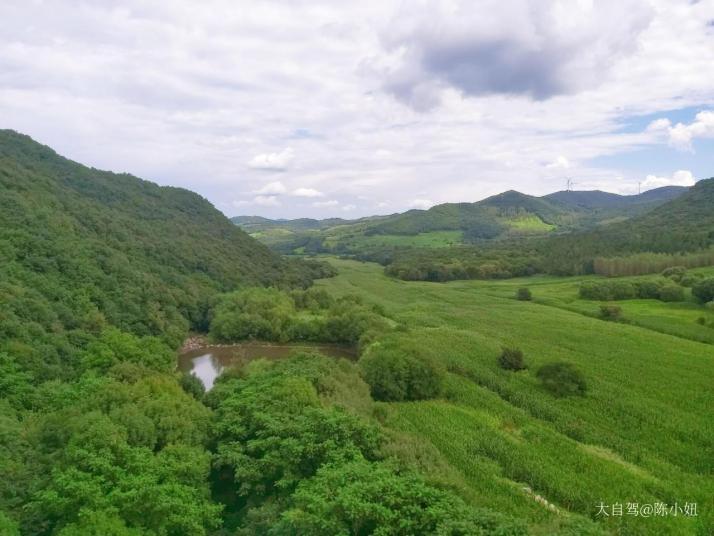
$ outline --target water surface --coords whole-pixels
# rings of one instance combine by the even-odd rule
[[[325,344],[315,345],[282,344],[254,342],[245,342],[228,346],[208,346],[180,354],[178,358],[178,367],[181,371],[190,373],[199,378],[207,390],[211,389],[216,379],[226,367],[241,364],[257,358],[279,359],[287,357],[297,351],[317,351],[327,356],[351,359],[356,359],[356,352],[354,348],[341,345],[331,345]]]

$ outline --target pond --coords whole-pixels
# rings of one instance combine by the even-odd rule
[[[287,357],[297,351],[316,351],[328,356],[344,358],[353,360],[357,357],[355,348],[349,346],[324,344],[318,345],[309,345],[264,343],[251,341],[227,346],[209,346],[181,353],[178,358],[178,367],[180,371],[191,373],[200,379],[206,390],[211,390],[216,379],[226,367],[247,362],[257,358],[277,359]]]

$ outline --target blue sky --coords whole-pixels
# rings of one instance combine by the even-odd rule
[[[325,0],[267,1],[115,0],[88,2],[77,0],[5,0],[0,7],[0,127],[18,130],[82,163],[197,191],[228,215],[255,214],[271,217],[352,217],[422,208],[449,201],[475,201],[511,188],[538,196],[562,188],[568,176],[581,188],[627,193],[669,184],[687,185],[714,174],[714,76],[714,2],[683,2],[679,0],[429,0],[344,3]]]

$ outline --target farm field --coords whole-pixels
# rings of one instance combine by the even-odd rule
[[[391,333],[377,344],[388,344],[391,338],[402,347],[429,354],[448,370],[444,394],[437,400],[380,404],[380,421],[399,438],[401,454],[436,479],[445,479],[476,503],[526,519],[543,535],[566,530],[570,523],[583,523],[572,534],[582,534],[599,526],[617,534],[711,534],[714,460],[714,425],[711,410],[714,405],[714,346],[706,343],[711,328],[696,324],[696,318],[709,313],[693,303],[667,304],[652,300],[619,301],[628,322],[608,322],[593,317],[600,303],[577,299],[578,283],[591,278],[537,277],[499,282],[463,281],[441,284],[399,281],[386,277],[378,265],[332,259],[339,272],[338,277],[319,281],[316,285],[338,295],[358,292],[368,301],[380,304],[405,329]],[[545,363],[562,360],[575,364],[584,374],[589,387],[586,397],[555,398],[541,387],[533,371]],[[598,515],[599,507],[630,504],[649,505],[697,503],[698,516]],[[496,360],[503,345],[522,348],[529,369],[515,373],[500,369]],[[516,301],[515,289],[528,285],[535,298],[530,302]],[[587,525],[586,518],[596,520],[598,525]]]

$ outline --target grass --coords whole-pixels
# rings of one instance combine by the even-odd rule
[[[511,229],[522,232],[546,232],[555,229],[555,225],[549,224],[543,221],[541,218],[534,214],[530,214],[517,217],[505,219],[504,221]]]
[[[350,246],[350,248],[360,248],[381,246],[439,248],[462,243],[463,231],[433,231],[414,235],[374,235],[368,236],[360,234],[348,235],[336,235],[328,237],[325,242],[327,246],[331,246],[338,242],[342,242]]]
[[[665,304],[651,300],[620,302],[630,324],[606,322],[592,317],[599,304],[577,299],[577,286],[584,278],[539,277],[495,282],[463,281],[441,284],[393,280],[384,276],[379,265],[333,260],[341,274],[317,284],[336,293],[359,293],[368,300],[383,305],[390,315],[408,328],[386,336],[398,338],[405,347],[418,348],[442,362],[449,371],[442,400],[386,404],[385,427],[437,449],[441,460],[433,465],[435,474],[443,464],[467,487],[465,494],[475,502],[530,520],[535,533],[556,534],[572,520],[590,518],[612,534],[713,534],[714,460],[714,429],[711,412],[714,407],[714,346],[699,341],[707,328],[690,321],[704,309],[692,304]],[[588,383],[587,397],[556,399],[542,388],[534,375],[540,365],[557,360],[570,361],[583,371]],[[698,517],[596,517],[598,503],[698,503]],[[496,360],[502,345],[516,345],[524,351],[529,370],[516,373],[500,370]],[[534,294],[534,302],[515,301],[515,288],[528,285]],[[534,499],[535,494],[554,506],[557,512]]]

